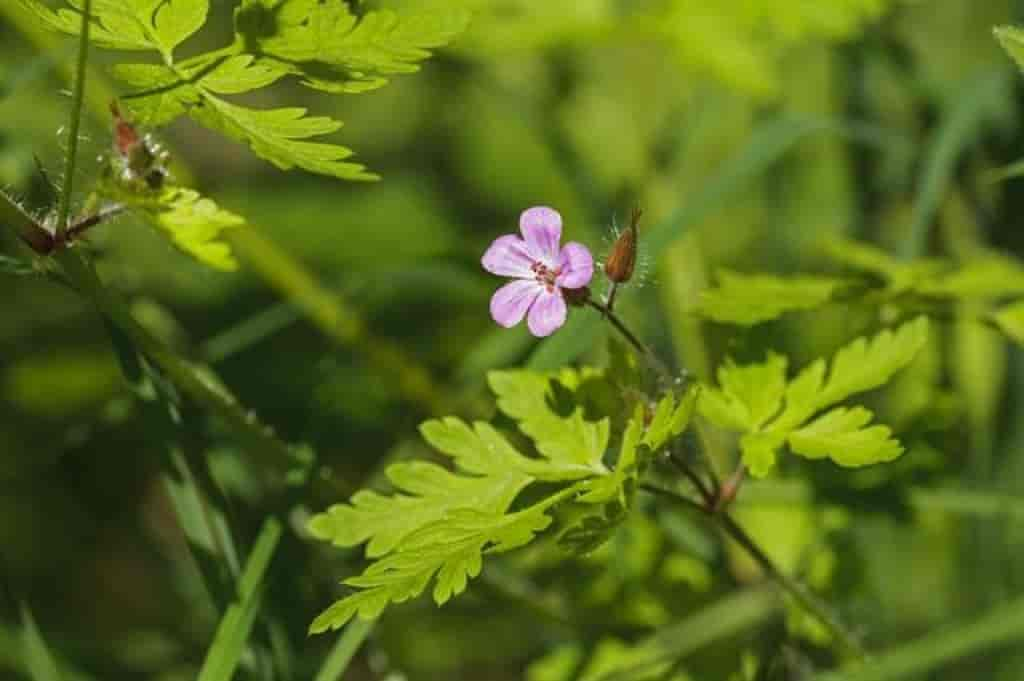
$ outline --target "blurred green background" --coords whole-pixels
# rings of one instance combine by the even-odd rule
[[[494,237],[514,231],[520,210],[541,203],[559,208],[569,237],[605,253],[613,225],[639,204],[660,238],[639,283],[621,292],[620,310],[665,357],[703,379],[725,355],[750,358],[776,347],[802,363],[874,328],[878,313],[868,305],[835,305],[745,330],[703,322],[689,309],[717,267],[783,273],[824,271],[817,245],[829,235],[868,241],[894,253],[967,259],[987,248],[1018,256],[1024,245],[1019,219],[1024,200],[1019,181],[992,182],[992,171],[1023,157],[1022,80],[991,34],[993,26],[1024,21],[1024,2],[1013,0],[579,0],[471,0],[474,22],[450,49],[375,93],[334,98],[283,85],[249,99],[254,106],[299,105],[346,121],[337,138],[384,180],[364,185],[279,170],[186,120],[159,132],[185,177],[238,214],[336,294],[329,302],[291,299],[242,252],[239,272],[222,274],[193,263],[144,223],[128,218],[98,229],[90,240],[105,281],[125,296],[142,323],[184,354],[209,361],[226,384],[287,441],[309,445],[319,461],[310,485],[283,494],[207,415],[186,408],[176,429],[129,389],[103,323],[81,298],[42,279],[0,275],[0,565],[6,594],[0,602],[0,677],[27,678],[25,603],[68,679],[194,679],[224,604],[204,586],[203,572],[229,570],[219,543],[189,550],[205,530],[188,527],[190,476],[210,471],[224,497],[217,502],[242,553],[271,513],[286,520],[250,650],[237,678],[311,679],[335,637],[306,637],[307,624],[338,594],[337,579],[358,571],[362,552],[315,545],[300,530],[305,519],[371,479],[385,458],[424,452],[414,426],[439,411],[486,418],[494,412],[484,382],[488,368],[604,361],[603,331],[578,315],[562,333],[539,345],[523,328],[502,331],[489,320],[486,303],[499,282],[479,268],[479,256]],[[927,352],[873,406],[910,447],[899,463],[856,473],[790,461],[776,477],[745,490],[738,513],[780,563],[805,575],[877,651],[1016,602],[1001,643],[908,678],[1016,681],[1024,672],[1024,541],[1024,356],[997,333],[954,316],[940,323]],[[369,637],[344,679],[561,680],[586,667],[591,675],[626,646],[711,605],[758,577],[698,519],[651,505],[593,557],[569,560],[547,545],[495,561],[486,578],[441,611],[423,599],[390,610]],[[10,0],[0,10],[0,185],[38,205],[44,194],[34,158],[59,177],[73,41],[44,33]],[[727,631],[686,657],[673,679],[806,679],[832,659],[814,624],[776,613],[741,631]],[[110,143],[110,118],[101,116],[106,81],[93,80],[79,173],[84,187]],[[233,4],[224,0],[186,52],[224,44]],[[539,617],[529,601],[550,601],[571,615],[572,625]],[[332,313],[366,327],[353,335]],[[112,55],[95,53],[99,74]]]

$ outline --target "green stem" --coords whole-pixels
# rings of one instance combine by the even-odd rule
[[[296,463],[298,459],[288,446],[280,440],[252,412],[247,411],[207,367],[185,360],[138,323],[121,300],[104,286],[93,268],[76,248],[59,250],[55,257],[74,286],[95,305],[98,311],[129,336],[142,353],[153,362],[179,389],[203,408],[219,417],[239,442],[254,454],[280,468]]]
[[[77,159],[80,126],[82,115],[88,58],[90,24],[92,0],[83,0],[81,11],[81,27],[70,115],[66,156],[64,168],[64,177],[61,189],[58,212],[57,233],[62,235],[69,222],[74,175]]]
[[[315,677],[314,681],[340,681],[355,655],[376,624],[376,620],[365,620],[357,618],[348,624]]]
[[[650,365],[664,381],[671,382],[673,378],[672,373],[668,367],[652,349],[640,340],[638,336],[630,330],[627,324],[606,305],[592,299],[587,299],[586,304],[600,312],[637,352],[644,356]]]
[[[867,654],[857,637],[844,626],[827,605],[820,600],[801,582],[783,573],[747,532],[727,512],[716,512],[703,506],[695,501],[673,491],[654,485],[644,483],[639,487],[644,491],[670,500],[691,509],[698,509],[716,521],[726,534],[745,550],[771,579],[829,631],[843,655],[857,662],[864,662],[867,658]]]

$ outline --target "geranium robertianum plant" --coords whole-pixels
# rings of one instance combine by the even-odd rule
[[[831,361],[817,360],[789,379],[787,358],[772,352],[764,362],[742,365],[728,360],[719,370],[715,386],[683,381],[659,362],[649,362],[657,381],[638,371],[629,379],[598,368],[544,372],[523,370],[492,372],[488,379],[499,409],[530,444],[518,447],[502,430],[484,421],[468,424],[454,417],[424,422],[420,433],[435,450],[451,459],[453,470],[425,461],[394,464],[386,470],[395,492],[389,497],[367,490],[313,518],[309,526],[313,535],[342,547],[364,544],[371,564],[361,575],[344,580],[354,591],[323,613],[310,628],[315,632],[341,627],[356,615],[373,620],[390,604],[405,601],[430,588],[439,606],[458,594],[484,569],[484,556],[520,548],[551,532],[568,551],[589,552],[602,545],[635,508],[637,492],[664,495],[714,516],[795,599],[824,625],[847,655],[861,656],[860,644],[805,588],[783,576],[726,512],[746,472],[761,478],[773,469],[780,448],[810,459],[829,458],[840,466],[857,467],[895,460],[904,450],[886,425],[870,425],[874,415],[863,406],[839,406],[855,395],[879,387],[912,361],[927,340],[928,322],[920,317],[868,339],[862,337],[838,351]],[[490,273],[516,279],[500,288],[491,300],[491,316],[505,328],[527,319],[531,333],[543,338],[559,331],[573,303],[586,304],[612,323],[644,361],[654,356],[610,306],[616,286],[628,284],[639,241],[636,211],[630,229],[613,246],[611,263],[598,271],[611,272],[608,299],[594,300],[589,289],[595,268],[589,249],[572,241],[561,248],[562,218],[552,207],[533,207],[521,213],[520,234],[499,237],[484,254],[481,265]],[[719,482],[712,466],[698,465],[683,453],[685,434],[695,413],[716,427],[739,434],[740,454],[735,473]],[[657,469],[669,468],[692,485],[694,498],[662,486]],[[545,484],[543,496],[518,504],[532,484]],[[588,401],[592,390],[612,396],[597,408]]]
[[[516,368],[487,375],[500,417],[470,422],[451,415],[423,422],[421,436],[442,459],[405,461],[387,467],[392,495],[363,490],[311,520],[311,533],[338,546],[362,546],[372,563],[363,573],[344,582],[353,589],[312,624],[314,632],[340,627],[357,616],[369,621],[389,606],[429,591],[439,605],[460,594],[485,570],[484,558],[550,539],[571,555],[596,552],[627,522],[648,512],[641,495],[654,495],[709,516],[809,615],[845,655],[863,657],[858,640],[804,585],[785,574],[729,513],[745,478],[771,475],[786,453],[853,468],[895,461],[905,450],[891,426],[874,423],[874,403],[854,404],[907,367],[929,342],[929,316],[944,320],[954,305],[970,305],[974,318],[1020,339],[1022,269],[1012,260],[986,253],[971,262],[900,260],[859,244],[831,244],[826,250],[845,272],[790,277],[722,271],[715,286],[694,299],[692,312],[719,323],[748,326],[829,304],[867,301],[880,307],[881,328],[842,346],[833,356],[794,360],[777,352],[721,362],[713,380],[695,381],[655,353],[616,308],[616,292],[632,282],[641,234],[637,210],[603,262],[596,264],[587,245],[562,241],[562,219],[555,209],[537,206],[522,213],[519,233],[498,237],[481,257],[485,271],[510,279],[491,297],[490,316],[503,328],[523,323],[539,339],[561,333],[569,315],[590,315],[623,336],[629,349],[611,348],[609,365],[541,372]],[[2,263],[11,272],[49,271],[93,298],[114,327],[135,328],[87,269],[74,269],[90,257],[84,243],[92,229],[129,211],[148,217],[181,250],[215,269],[239,266],[221,235],[246,221],[179,183],[151,129],[183,115],[248,146],[254,153],[281,168],[297,168],[345,179],[374,179],[343,147],[312,139],[335,130],[338,123],[295,108],[260,110],[230,99],[292,77],[308,88],[338,94],[382,86],[386,75],[404,72],[459,30],[467,15],[454,9],[410,17],[385,11],[356,12],[352,3],[299,0],[241,2],[235,15],[234,40],[223,49],[181,59],[178,47],[204,24],[209,4],[196,0],[169,2],[83,1],[58,11],[24,0],[23,4],[51,27],[88,38],[101,47],[152,53],[161,63],[118,64],[113,73],[129,87],[112,110],[112,142],[82,207],[70,205],[70,181],[59,191],[60,203],[37,217],[5,203],[38,261]],[[130,339],[161,394],[174,410],[186,406],[172,387],[226,418],[242,441],[300,463],[298,455],[238,404],[217,380],[136,331]],[[248,565],[266,568],[266,546],[280,536],[280,526],[269,520]],[[239,583],[252,627],[255,585],[247,568]],[[710,450],[716,437],[725,455],[714,466]],[[999,36],[1011,45],[1021,38],[1006,29]]]

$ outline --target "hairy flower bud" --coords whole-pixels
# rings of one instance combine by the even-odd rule
[[[619,235],[604,266],[605,274],[610,281],[616,284],[622,284],[627,282],[631,279],[634,272],[637,257],[638,237],[638,226],[642,211],[638,208],[633,211],[629,227]]]

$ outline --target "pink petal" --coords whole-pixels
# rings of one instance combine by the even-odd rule
[[[495,240],[482,257],[482,265],[484,269],[496,275],[525,278],[532,278],[534,275],[531,269],[535,259],[530,255],[528,244],[516,235],[504,235]]]
[[[550,268],[557,265],[562,227],[562,220],[560,214],[552,208],[541,206],[530,208],[523,212],[520,219],[520,229],[532,254],[538,259],[543,259]]]
[[[575,242],[569,242],[561,250],[559,265],[561,273],[555,281],[559,286],[571,289],[581,288],[589,284],[592,278],[594,266],[593,258],[589,250],[582,244]]]
[[[557,288],[553,291],[543,290],[530,309],[528,319],[528,328],[534,336],[541,337],[549,336],[565,323],[567,312],[566,304],[560,292]]]
[[[490,305],[491,315],[495,322],[504,327],[509,328],[521,322],[527,311],[543,290],[543,286],[534,280],[515,280],[501,287],[492,297]]]

